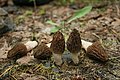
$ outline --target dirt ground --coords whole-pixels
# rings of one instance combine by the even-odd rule
[[[103,5],[101,4],[94,4],[92,11],[83,17],[74,21],[69,24],[64,24],[64,26],[59,26],[65,29],[61,30],[63,34],[68,35],[70,35],[69,34],[73,28],[77,28],[80,32],[81,38],[87,41],[94,42],[98,40],[101,40],[103,45],[109,56],[109,60],[108,61],[104,63],[90,58],[82,51],[83,54],[82,57],[80,55],[80,61],[79,65],[76,66],[72,65],[72,61],[71,61],[69,52],[67,50],[64,52],[63,59],[65,63],[60,67],[54,65],[52,57],[50,60],[37,60],[32,57],[26,57],[24,58],[19,61],[25,63],[23,64],[17,63],[11,60],[6,59],[7,52],[16,44],[19,42],[23,42],[24,43],[30,40],[36,39],[39,43],[42,40],[47,43],[51,42],[52,37],[50,31],[50,29],[54,26],[47,23],[45,23],[49,20],[51,20],[57,23],[57,24],[61,24],[62,22],[67,20],[76,10],[81,8],[85,5],[87,5],[88,4],[81,3],[77,3],[74,5],[65,5],[67,6],[60,5],[55,2],[53,2],[46,5],[41,6],[37,6],[36,10],[34,10],[34,7],[21,6],[15,6],[13,10],[9,11],[9,15],[14,22],[16,26],[14,31],[9,32],[3,35],[0,39],[0,80],[120,80],[120,1],[119,4],[117,3],[106,2],[108,3]],[[32,50],[29,54],[33,54]],[[28,59],[28,62],[25,60]]]

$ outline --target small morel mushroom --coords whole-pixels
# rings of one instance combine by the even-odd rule
[[[7,58],[10,59],[17,59],[22,57],[28,54],[26,53],[28,52],[32,49],[37,46],[38,43],[35,41],[29,41],[25,44],[21,43],[16,44],[12,49],[8,51]]]
[[[35,48],[33,53],[35,58],[43,60],[45,60],[49,59],[52,55],[52,53],[50,49],[45,43],[42,43]]]
[[[19,58],[24,56],[27,55],[27,50],[26,46],[22,43],[20,43],[16,44],[11,50],[9,50],[7,57],[7,58],[11,59],[9,58]]]
[[[101,41],[97,41],[95,42],[87,48],[87,53],[88,55],[93,57],[99,60],[104,62],[108,60],[108,55],[105,50],[102,46],[100,42]]]
[[[72,59],[75,64],[78,64],[79,62],[79,58],[78,57],[80,53],[81,47],[82,47],[80,35],[78,31],[79,30],[73,29],[69,36],[69,37],[66,44],[67,44],[67,48],[72,54]]]
[[[62,33],[58,31],[59,32],[57,32],[53,35],[53,39],[51,43],[51,46],[50,47],[53,54],[54,59],[55,63],[55,64],[60,66],[62,63],[62,55],[65,49],[65,41],[64,37]]]

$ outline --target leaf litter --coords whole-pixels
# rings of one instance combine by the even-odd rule
[[[44,7],[41,9],[46,9],[44,15],[40,14],[40,15],[35,17],[35,21],[37,21],[37,23],[40,23],[40,25],[34,25],[32,17],[29,15],[25,15],[26,10],[30,10],[30,11],[34,8],[25,8],[19,7],[19,11],[21,11],[21,14],[15,14],[14,13],[13,18],[17,24],[17,26],[16,30],[10,33],[5,34],[1,39],[0,37],[0,42],[3,38],[3,42],[1,44],[3,47],[0,48],[1,53],[0,60],[0,79],[11,80],[9,79],[16,80],[22,80],[20,79],[28,80],[32,79],[33,80],[38,80],[36,79],[45,80],[53,80],[51,79],[60,80],[74,80],[76,76],[78,76],[82,78],[80,79],[91,80],[119,80],[120,78],[120,50],[119,36],[120,32],[120,28],[119,22],[120,16],[118,15],[119,11],[119,4],[117,7],[112,4],[107,6],[104,6],[103,8],[98,8],[100,9],[94,8],[92,11],[93,13],[87,15],[91,15],[93,17],[86,16],[74,21],[70,24],[65,24],[65,26],[72,26],[70,27],[66,27],[69,29],[65,31],[62,32],[65,33],[69,33],[71,28],[77,28],[80,32],[82,39],[93,42],[99,39],[99,38],[103,40],[103,44],[105,47],[106,51],[108,51],[109,58],[108,62],[104,63],[102,63],[98,61],[89,59],[86,55],[83,56],[85,56],[78,66],[76,66],[72,65],[72,60],[70,59],[70,55],[67,55],[69,59],[66,59],[62,67],[58,67],[54,65],[53,58],[52,56],[50,60],[37,60],[32,58],[32,59],[25,64],[21,64],[17,63],[14,61],[9,60],[3,55],[6,54],[8,50],[18,42],[25,42],[29,40],[33,39],[34,35],[32,34],[35,34],[35,38],[37,36],[38,41],[41,41],[41,39],[47,39],[49,40],[45,40],[50,42],[49,38],[43,38],[42,35],[44,35],[44,37],[50,37],[50,35],[46,34],[47,32],[48,31],[42,32],[42,30],[48,28],[52,28],[52,26],[48,24],[46,24],[46,21],[51,19],[56,22],[58,22],[63,19],[63,15],[59,15],[63,13],[66,18],[70,16],[74,11],[75,10],[68,8],[70,7],[66,7],[58,8],[64,12],[56,14],[55,16],[52,12],[52,10],[57,10],[58,6],[48,4],[48,5],[38,7],[37,9],[39,12],[39,8]],[[24,20],[23,22],[16,21],[16,19],[17,21],[19,16],[23,16]],[[4,39],[5,36],[11,38],[6,41],[7,38]],[[69,52],[65,51],[65,53],[63,56],[67,54],[69,54]],[[17,35],[19,37],[16,37],[16,33]],[[102,9],[104,8],[105,10],[105,11]],[[39,31],[37,30],[39,27]],[[29,13],[32,14],[32,12]],[[43,25],[41,25],[42,22]],[[116,14],[117,11],[117,16]],[[73,24],[76,23],[75,25]],[[20,31],[19,29],[20,26]],[[92,27],[94,28],[89,28]]]

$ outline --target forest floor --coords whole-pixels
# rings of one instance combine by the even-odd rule
[[[96,60],[88,58],[88,56],[87,55],[83,55],[80,59],[80,64],[76,66],[72,65],[69,56],[66,56],[67,51],[64,52],[65,63],[60,67],[54,65],[52,57],[50,60],[37,60],[32,57],[28,57],[22,58],[22,61],[15,62],[6,59],[7,52],[16,44],[19,42],[23,42],[23,43],[33,39],[34,37],[39,43],[41,40],[47,43],[51,41],[52,37],[50,31],[50,29],[54,26],[47,23],[48,20],[51,20],[59,25],[60,25],[70,17],[76,10],[81,8],[85,6],[87,4],[79,3],[74,4],[76,5],[67,6],[63,6],[59,5],[54,2],[49,4],[41,6],[37,6],[36,10],[34,10],[34,7],[19,6],[15,6],[14,10],[9,12],[9,15],[14,22],[16,26],[14,31],[9,32],[5,34],[0,39],[0,45],[1,43],[0,50],[0,80],[120,80],[120,4],[114,3],[115,4],[109,3],[102,5],[95,5],[90,13],[89,13],[83,17],[74,21],[69,24],[64,24],[64,26],[59,26],[64,29],[60,31],[64,34],[69,35],[72,29],[76,28],[80,31],[81,38],[87,41],[94,42],[98,40],[101,40],[103,45],[109,56],[109,60],[106,63],[100,62]],[[34,53],[31,50],[30,54]],[[80,79],[72,79],[75,78],[75,77]]]

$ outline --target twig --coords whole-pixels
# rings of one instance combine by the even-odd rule
[[[102,45],[103,48],[105,49],[105,48],[102,43],[103,43],[102,39],[96,34],[95,33],[91,33],[96,37],[97,37]]]
[[[11,66],[3,72],[0,76],[0,78],[5,74],[11,69],[15,66]]]
[[[41,64],[40,64],[36,65],[36,66],[33,71],[37,71],[37,68],[38,70],[40,66],[41,68]]]
[[[11,76],[14,80],[18,80],[13,76],[11,74]]]
[[[36,11],[37,7],[36,4],[36,0],[33,0],[34,6],[34,10],[36,15]]]
[[[118,57],[112,57],[108,59],[111,60],[115,59],[120,58],[120,56],[116,56]]]
[[[100,39],[100,38],[97,34],[93,33],[92,33],[96,38]]]
[[[120,35],[113,29],[110,30],[115,34],[115,35],[119,42],[120,42]]]
[[[120,16],[120,12],[119,7],[120,6],[116,5],[117,13],[118,16]]]
[[[37,24],[35,23],[35,19],[37,12],[36,8],[37,10],[36,1],[37,0],[33,0],[34,6],[34,13],[32,18],[33,20],[33,25]],[[34,28],[33,29],[33,38],[35,34]]]
[[[108,72],[116,77],[120,78],[120,76],[114,73],[109,69],[108,68]]]

